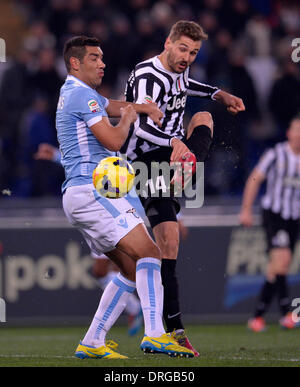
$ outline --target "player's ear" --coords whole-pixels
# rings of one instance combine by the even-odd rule
[[[70,65],[71,69],[76,70],[78,71],[79,69],[80,64],[80,60],[79,59],[75,57],[71,57],[70,60]]]
[[[170,37],[167,37],[167,38],[165,42],[164,47],[167,51],[168,50],[172,42],[171,41]]]

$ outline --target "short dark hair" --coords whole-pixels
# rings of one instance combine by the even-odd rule
[[[200,41],[207,40],[208,36],[200,25],[192,21],[180,20],[173,25],[170,32],[169,37],[170,38],[172,42],[174,42],[179,39],[180,39],[181,36],[186,36],[193,40],[194,41]]]
[[[70,72],[71,68],[70,63],[70,58],[73,57],[79,59],[81,63],[86,53],[86,46],[89,46],[100,47],[100,40],[94,37],[81,36],[77,36],[72,38],[65,42],[63,51],[63,55],[66,67],[68,72]]]

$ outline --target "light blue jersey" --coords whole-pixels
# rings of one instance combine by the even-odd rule
[[[56,115],[56,126],[58,139],[60,146],[61,156],[61,162],[65,170],[66,178],[62,186],[62,192],[64,193],[67,187],[88,184],[92,183],[92,174],[94,169],[103,158],[113,155],[114,153],[106,149],[96,138],[90,129],[90,127],[103,119],[101,118],[107,116],[106,108],[108,105],[108,100],[99,94],[89,86],[72,75],[68,75],[65,82],[60,91],[60,97],[58,103]]]

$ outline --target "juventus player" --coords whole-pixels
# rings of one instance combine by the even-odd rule
[[[125,93],[127,101],[136,103],[155,102],[164,114],[160,127],[145,115],[140,115],[134,125],[134,129],[129,136],[122,150],[131,160],[144,162],[150,171],[151,162],[172,162],[183,161],[191,151],[196,155],[197,161],[204,161],[208,153],[213,133],[213,121],[209,112],[199,112],[193,116],[187,128],[183,128],[183,118],[187,96],[195,96],[209,98],[223,103],[232,115],[246,109],[242,100],[216,87],[209,86],[190,79],[189,74],[189,67],[195,60],[202,43],[207,37],[203,30],[198,24],[188,21],[178,21],[172,28],[164,44],[164,51],[159,55],[136,65],[128,80]],[[195,357],[199,355],[189,342],[185,333],[181,318],[179,303],[178,287],[175,269],[179,243],[179,235],[177,217],[180,208],[179,204],[174,197],[152,197],[148,194],[147,198],[140,197],[154,234],[156,241],[162,252],[162,280],[164,288],[164,317],[168,332],[174,332],[174,336],[180,344],[193,350]],[[153,182],[154,187],[158,186]]]
[[[240,216],[240,222],[245,226],[253,225],[252,207],[261,184],[266,178],[267,182],[267,188],[261,203],[263,211],[263,225],[266,234],[270,259],[267,268],[265,281],[260,294],[254,316],[248,322],[248,328],[255,332],[264,331],[266,323],[263,317],[273,298],[277,292],[281,316],[279,323],[283,328],[293,328],[297,326],[296,322],[292,320],[286,278],[292,257],[292,253],[296,242],[299,228],[300,206],[300,116],[293,119],[287,131],[287,142],[278,143],[275,147],[267,151],[262,157],[258,164],[249,177],[246,184]]]

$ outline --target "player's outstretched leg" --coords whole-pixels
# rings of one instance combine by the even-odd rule
[[[181,193],[190,183],[196,170],[196,164],[197,160],[195,155],[191,152],[186,152],[180,159],[176,164],[178,165],[175,170],[174,175],[170,183],[171,187],[175,195],[180,195]]]
[[[171,182],[171,187],[175,194],[179,194],[184,189],[192,182],[194,185],[195,181],[196,162],[204,162],[207,158],[212,141],[213,133],[213,120],[211,114],[208,112],[199,112],[194,114],[188,126],[186,137],[182,140],[186,144],[190,151],[184,154],[178,162],[178,167],[175,172]]]
[[[103,291],[111,280],[112,280],[117,276],[119,271],[117,266],[113,264],[113,263],[106,255],[102,254],[101,256],[94,257],[95,261],[93,267],[93,275],[97,280],[100,287]],[[143,325],[143,319],[142,312],[139,299],[133,292],[129,297],[124,311],[126,313],[128,321],[128,335],[132,336],[136,335],[141,329]]]
[[[197,112],[192,118],[188,126],[187,131],[186,140],[184,141],[190,150],[196,155],[197,161],[201,162],[205,161],[208,155],[210,147],[212,142],[213,134],[213,129],[214,123],[211,114],[208,112]]]
[[[127,357],[115,352],[117,344],[112,342],[105,342],[106,334],[123,311],[130,295],[135,291],[135,283],[126,278],[119,273],[106,287],[101,298],[100,303],[93,320],[85,336],[76,349],[75,356],[82,359],[86,358],[121,359],[126,359]]]

